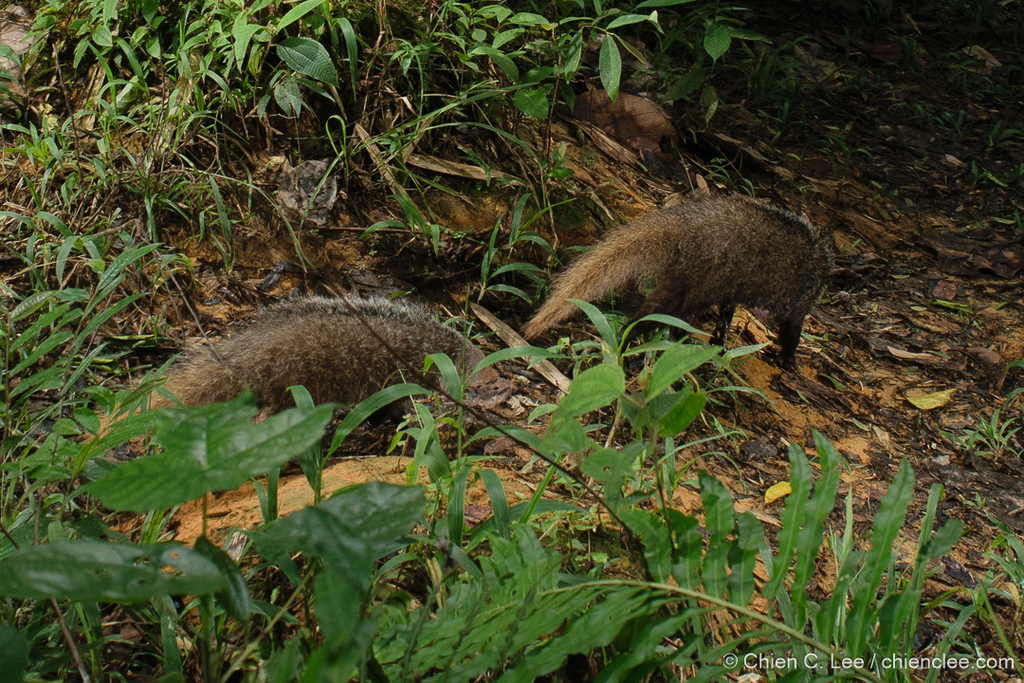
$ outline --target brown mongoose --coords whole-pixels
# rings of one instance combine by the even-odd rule
[[[485,355],[456,331],[437,322],[425,307],[379,297],[310,297],[284,302],[266,309],[254,323],[228,338],[185,354],[171,369],[165,387],[187,407],[230,400],[249,387],[262,413],[273,414],[295,405],[287,386],[304,385],[316,404],[335,402],[352,406],[387,385],[417,378],[408,368],[422,371],[427,354],[444,353],[451,357],[466,378]],[[470,377],[470,384],[488,381],[495,373],[490,367]],[[168,399],[154,394],[152,408],[173,405]],[[436,371],[430,374],[440,382]]]
[[[718,319],[712,343],[723,344],[736,306],[760,307],[772,314],[779,328],[778,340],[782,363],[792,369],[804,319],[822,292],[832,268],[830,240],[823,238],[806,217],[740,195],[720,194],[686,200],[677,206],[653,211],[641,219],[612,231],[598,244],[555,279],[553,289],[546,302],[524,328],[524,337],[534,338],[572,315],[578,308],[566,299],[594,301],[634,281],[642,287],[646,279],[657,283],[635,318],[658,312],[685,319],[698,316],[712,306],[718,306]]]

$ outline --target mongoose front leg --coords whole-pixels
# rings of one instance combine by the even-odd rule
[[[777,342],[780,348],[779,359],[783,368],[789,371],[797,371],[796,356],[796,351],[801,335],[804,317],[795,320],[785,321],[780,321]]]
[[[719,306],[719,314],[717,320],[714,334],[710,339],[710,344],[715,345],[719,345],[725,347],[728,333],[733,319],[736,307],[735,305],[727,305],[723,304]]]

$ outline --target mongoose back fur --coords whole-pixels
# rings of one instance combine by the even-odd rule
[[[713,343],[723,344],[736,306],[760,307],[771,313],[779,327],[778,341],[784,366],[795,367],[795,353],[805,317],[821,294],[833,266],[830,245],[806,217],[738,195],[718,194],[685,201],[679,205],[654,211],[639,220],[616,229],[555,279],[549,298],[524,328],[524,336],[532,339],[571,316],[577,309],[568,299],[595,301],[617,288],[654,279],[656,287],[646,299],[636,318],[656,312],[686,319],[695,317],[715,305],[719,311]]]
[[[467,378],[484,354],[456,331],[435,321],[426,307],[376,297],[348,298],[309,297],[286,302],[267,308],[254,323],[229,338],[189,352],[172,366],[165,387],[187,407],[231,400],[248,387],[254,394],[259,408],[266,413],[276,413],[295,405],[287,386],[304,385],[316,404],[331,402],[353,405],[384,387],[401,381],[403,371],[410,382],[416,379],[406,368],[422,370],[427,354],[446,353]],[[172,405],[166,398],[154,396],[154,407]],[[489,369],[470,377],[470,383],[483,381]]]

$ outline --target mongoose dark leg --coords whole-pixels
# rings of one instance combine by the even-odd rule
[[[780,348],[779,358],[782,366],[788,370],[796,370],[797,368],[795,357],[797,348],[800,338],[804,318],[802,317],[794,321],[780,321],[777,342]]]
[[[728,334],[735,311],[736,305],[723,305],[719,306],[719,313],[714,334],[710,340],[710,344],[715,345],[720,345],[725,347]]]

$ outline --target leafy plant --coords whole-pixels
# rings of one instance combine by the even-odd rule
[[[706,546],[694,520],[670,509],[667,494],[680,484],[673,438],[699,415],[707,396],[689,380],[672,388],[719,350],[657,341],[633,351],[654,354],[654,363],[630,392],[616,354],[578,374],[560,405],[541,408],[552,416],[543,437],[516,428],[489,428],[477,436],[512,433],[554,465],[532,498],[510,507],[496,474],[480,469],[494,514],[490,522],[468,531],[463,517],[466,486],[484,460],[473,457],[448,462],[433,414],[417,405],[421,426],[403,430],[416,444],[410,476],[422,465],[430,475],[433,503],[427,504],[422,488],[367,484],[323,501],[250,534],[254,550],[288,580],[288,587],[270,601],[262,600],[262,585],[204,537],[191,550],[176,544],[130,541],[104,528],[49,526],[49,542],[12,551],[0,563],[0,592],[35,617],[0,632],[2,652],[33,672],[66,665],[59,659],[28,661],[26,646],[49,637],[44,613],[96,613],[111,602],[153,617],[162,627],[151,635],[168,673],[182,673],[193,656],[208,680],[242,670],[367,679],[382,673],[392,680],[428,679],[473,680],[486,670],[503,671],[507,680],[530,680],[554,671],[573,655],[602,651],[606,671],[637,676],[701,664],[707,678],[720,677],[757,653],[827,653],[831,645],[856,658],[868,647],[879,652],[907,652],[913,637],[873,640],[872,630],[914,619],[927,560],[946,552],[958,533],[954,524],[927,542],[937,497],[933,495],[907,591],[892,572],[892,538],[901,527],[913,482],[904,466],[876,516],[871,551],[853,551],[852,510],[837,555],[842,590],[817,608],[801,591],[790,596],[779,589],[791,563],[796,586],[810,580],[838,482],[838,452],[816,435],[822,477],[811,492],[810,467],[800,448],[790,449],[792,491],[784,515],[778,556],[767,553],[760,524],[748,513],[735,515],[728,492],[707,474],[698,476],[710,538]],[[128,418],[104,438],[107,445],[152,428],[159,455],[91,471],[96,480],[84,489],[109,507],[164,516],[163,510],[267,472],[319,442],[332,407],[297,407],[253,426],[253,398],[245,395],[224,405],[194,409],[165,409]],[[576,506],[543,500],[548,481],[568,453],[584,454],[579,468],[600,487],[602,503],[621,527],[640,540],[648,580],[579,579],[560,574],[560,555],[543,547],[531,525],[539,514],[573,514]],[[609,405],[637,439],[617,448],[596,442],[579,418]],[[751,609],[753,564],[759,551],[771,578],[762,593],[777,604],[782,623]],[[383,402],[417,389],[402,385],[388,388],[355,409],[337,430],[332,448]],[[322,636],[294,621],[273,653],[263,647],[275,623],[290,622],[289,609],[302,603]],[[64,636],[81,672],[106,668],[102,647],[82,653]],[[738,632],[725,638],[703,622],[716,609],[734,614]],[[606,341],[615,342],[614,332],[592,306],[583,305]],[[434,359],[450,387],[459,387],[455,365],[443,357]],[[426,595],[401,579],[430,567]],[[196,596],[184,610],[167,606],[167,594]],[[198,645],[194,652],[177,650],[181,631]],[[886,570],[890,573],[881,603],[873,598]],[[543,353],[538,349],[509,349],[499,357]],[[667,650],[655,646],[670,635],[678,645]],[[855,673],[873,680],[880,674],[861,667]],[[409,535],[416,523],[426,526],[426,535]],[[637,505],[653,498],[654,510]],[[664,457],[654,446],[664,440]],[[198,621],[185,618],[194,608]]]
[[[1017,444],[1015,436],[1022,427],[1013,425],[1017,420],[1015,416],[1002,421],[1001,409],[996,409],[988,420],[981,419],[976,428],[967,430],[961,435],[945,434],[959,447],[967,451],[975,451],[981,454],[985,454],[997,459],[1002,457],[1003,453],[1009,450],[1019,455],[1021,448]]]
[[[510,218],[507,252],[500,257],[505,263],[495,268],[495,262],[499,257],[497,241],[501,227],[500,220],[492,231],[488,246],[481,264],[481,287],[478,297],[480,301],[487,291],[508,293],[532,303],[532,298],[519,287],[503,283],[489,284],[500,276],[511,273],[522,274],[535,283],[539,283],[538,273],[541,269],[531,263],[512,261],[516,248],[535,243],[550,256],[554,257],[554,251],[550,243],[537,232],[529,230],[530,226],[553,207],[548,207],[539,211],[524,222],[524,212],[532,195],[524,194],[517,200]]]

